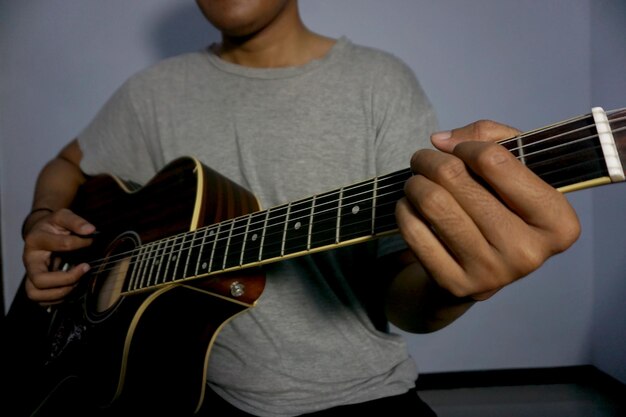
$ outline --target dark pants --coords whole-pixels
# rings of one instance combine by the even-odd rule
[[[436,413],[424,402],[420,398],[416,390],[412,389],[406,393],[396,396],[383,398],[362,403],[341,406],[309,414],[302,415],[312,417],[329,417],[369,415],[399,417],[403,416],[420,417],[436,417]],[[253,417],[253,416],[234,407],[226,401],[209,389],[207,389],[204,405],[197,416],[208,417],[218,416],[237,417]]]

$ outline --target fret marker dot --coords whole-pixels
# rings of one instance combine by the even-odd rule
[[[203,262],[202,265],[202,269],[206,269],[208,265],[207,262]]]
[[[294,226],[295,231],[296,230],[300,229],[302,225],[301,222],[296,222]]]
[[[172,256],[172,261],[175,261],[177,258],[177,256],[175,255]]]
[[[256,233],[252,235],[251,239],[252,241],[256,241],[258,239],[258,235]]]
[[[359,206],[353,206],[352,210],[352,214],[357,214],[359,211],[360,210]]]

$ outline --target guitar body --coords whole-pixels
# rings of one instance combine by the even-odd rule
[[[90,403],[112,410],[126,411],[169,410],[179,415],[191,415],[202,406],[209,353],[213,342],[222,325],[236,315],[253,306],[263,290],[265,278],[258,270],[209,276],[187,281],[157,285],[148,290],[128,291],[127,286],[131,268],[130,251],[139,246],[257,210],[256,199],[247,191],[191,158],[182,158],[170,164],[144,187],[134,191],[114,177],[100,176],[92,178],[81,189],[71,209],[97,226],[98,232],[91,247],[60,257],[59,263],[71,265],[96,259],[100,262],[91,269],[68,299],[55,310],[50,328],[50,345],[42,379],[44,396],[39,410],[43,415],[48,403],[56,403],[55,394],[70,391],[65,387],[75,383],[86,388]],[[233,284],[246,290],[233,295]],[[174,266],[177,256],[171,256],[167,260]]]

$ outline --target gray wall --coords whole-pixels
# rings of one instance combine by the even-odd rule
[[[415,71],[438,111],[442,128],[456,127],[482,117],[498,120],[526,130],[588,112],[591,105],[624,106],[624,60],[610,72],[600,63],[613,55],[603,47],[609,43],[618,49],[626,33],[620,0],[472,0],[413,1],[407,0],[300,0],[305,22],[313,29],[332,36],[346,35],[356,42],[388,50],[406,61]],[[0,177],[5,296],[9,302],[22,275],[19,226],[29,207],[36,174],[47,161],[86,124],[111,93],[130,74],[166,56],[202,47],[219,36],[205,23],[192,0],[110,0],[105,2],[77,0],[33,0],[21,2],[0,1],[0,138]],[[626,308],[616,300],[606,305],[605,296],[621,299],[626,295],[623,282],[624,257],[612,233],[622,201],[614,199],[625,188],[618,184],[605,189],[581,191],[567,196],[580,214],[584,234],[570,251],[551,260],[539,271],[500,292],[496,297],[473,308],[452,326],[430,335],[406,335],[412,352],[423,372],[572,365],[593,363],[624,379],[626,341],[614,336],[623,333]],[[608,13],[598,2],[619,10],[622,14]],[[607,78],[596,81],[599,72]],[[601,33],[591,28],[606,27]]]

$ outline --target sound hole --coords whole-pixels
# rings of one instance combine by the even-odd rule
[[[137,247],[139,242],[138,237],[133,233],[129,233],[121,236],[112,243],[107,250],[105,259],[93,275],[90,291],[90,300],[91,310],[97,314],[101,314],[106,312],[116,305],[122,297],[122,293],[129,268],[132,251]]]

